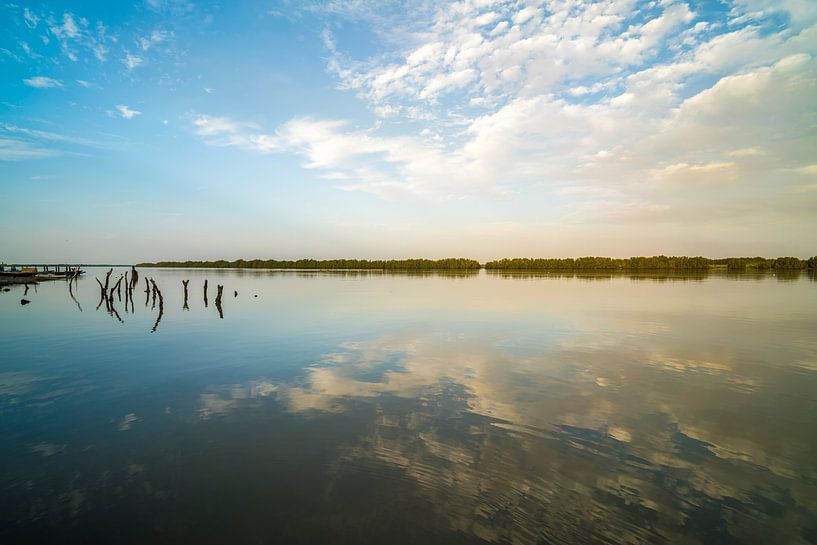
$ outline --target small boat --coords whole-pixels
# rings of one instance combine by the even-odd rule
[[[38,277],[46,275],[48,276],[52,276],[56,278],[72,278],[75,273],[72,269],[68,271],[44,271],[38,273]],[[76,275],[79,276],[85,273],[85,271],[80,270],[76,271]]]
[[[57,280],[65,280],[68,276],[62,273],[40,273],[35,276],[36,280],[40,281]]]

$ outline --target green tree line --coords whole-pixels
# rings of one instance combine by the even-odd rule
[[[487,262],[484,267],[489,270],[514,271],[548,270],[557,271],[675,271],[707,271],[711,268],[720,267],[734,272],[755,270],[776,271],[790,271],[808,268],[817,270],[817,256],[804,260],[794,257],[780,257],[773,259],[760,257],[742,258],[724,258],[714,259],[702,257],[674,256],[661,256],[620,258],[598,257],[562,258],[523,258],[503,259]]]
[[[314,259],[284,260],[260,260],[262,259],[227,261],[223,260],[213,261],[166,261],[154,263],[143,263],[138,265],[145,267],[215,268],[281,269],[334,270],[346,269],[418,271],[435,270],[458,271],[478,270],[482,267],[478,261],[465,258],[448,258],[437,260],[425,259],[381,260],[349,259],[318,260]]]
[[[610,271],[642,271],[661,270],[684,271],[705,271],[709,269],[712,260],[702,257],[672,256],[661,256],[647,257],[632,257],[623,259],[606,257],[554,258],[522,258],[504,259],[487,262],[484,267],[489,270],[507,270],[511,271],[544,270]]]
[[[759,257],[742,257],[713,260],[713,263],[720,265],[726,265],[728,270],[733,271],[767,271],[771,270],[780,271],[790,271],[808,268],[812,269],[817,268],[817,256],[804,260],[794,257],[779,257],[774,259]]]
[[[804,260],[794,257],[765,258],[761,257],[738,257],[713,259],[704,257],[674,256],[616,258],[591,256],[575,258],[506,258],[487,262],[483,265],[486,270],[507,271],[676,271],[704,272],[712,268],[725,268],[729,271],[794,271],[808,268],[817,270],[817,256]],[[318,260],[314,259],[284,260],[262,260],[172,261],[138,264],[142,267],[279,269],[332,270],[355,270],[434,271],[474,271],[483,267],[477,260],[465,258],[447,258],[437,260],[425,259],[381,260],[349,259]]]

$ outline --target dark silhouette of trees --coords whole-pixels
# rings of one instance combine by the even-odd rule
[[[650,257],[638,256],[627,258],[596,257],[592,256],[573,258],[507,258],[486,262],[484,268],[488,270],[505,271],[580,271],[633,272],[656,271],[685,272],[706,272],[713,268],[724,268],[730,272],[796,271],[807,268],[817,270],[817,256],[804,260],[794,257],[780,257],[773,259],[761,257],[734,257],[713,259],[701,257],[659,255]],[[447,271],[474,272],[482,267],[478,261],[466,258],[447,258],[438,260],[424,259],[385,260],[345,259],[318,260],[314,259],[282,260],[240,259],[233,261],[220,260],[214,261],[168,261],[138,264],[141,267],[214,268],[328,270],[372,270],[395,271]]]
[[[653,271],[658,270],[681,271],[707,271],[712,260],[702,257],[672,256],[662,256],[634,257],[623,259],[604,257],[556,258],[523,258],[503,259],[486,263],[485,268],[489,270],[518,271],[538,270],[601,271]]]
[[[459,271],[478,270],[481,266],[478,261],[465,258],[448,258],[436,260],[425,259],[381,260],[341,259],[327,260],[304,259],[296,260],[245,260],[241,259],[231,262],[222,260],[214,261],[196,261],[144,263],[138,266],[153,267],[210,268],[283,269],[324,270],[337,270],[341,269],[352,270],[374,270],[415,271],[436,270]]]

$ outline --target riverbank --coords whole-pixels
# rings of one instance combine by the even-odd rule
[[[339,270],[436,271],[476,271],[483,268],[490,271],[560,271],[637,272],[648,271],[703,272],[719,269],[731,272],[775,272],[817,269],[817,256],[805,260],[795,257],[779,257],[775,258],[751,257],[712,258],[698,256],[661,256],[619,258],[603,257],[555,258],[506,258],[489,261],[483,264],[474,259],[464,258],[384,260],[350,259],[319,260],[315,259],[283,260],[240,259],[232,261],[223,260],[209,261],[164,261],[152,263],[139,263],[136,267],[182,268]]]

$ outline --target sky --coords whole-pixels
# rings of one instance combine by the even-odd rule
[[[0,2],[0,262],[131,262],[196,259],[388,258],[465,256],[474,258],[654,255],[817,255],[817,0],[466,0],[462,2],[365,0],[252,1],[142,0],[134,2]]]

